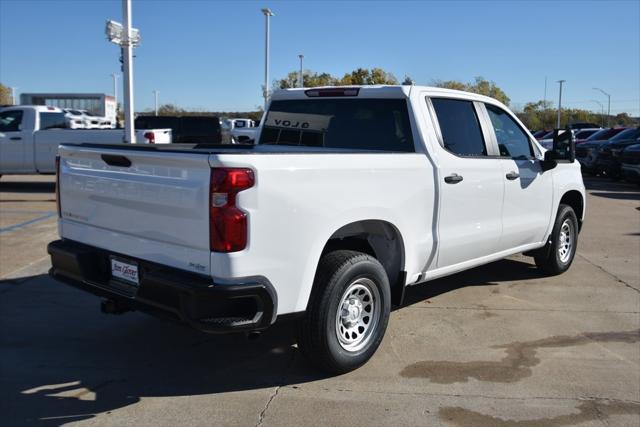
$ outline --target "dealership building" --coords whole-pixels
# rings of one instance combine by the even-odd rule
[[[20,97],[21,105],[44,105],[62,108],[67,108],[81,110],[86,110],[95,115],[105,117],[113,123],[116,121],[116,101],[114,97],[110,95],[99,93],[23,93]]]

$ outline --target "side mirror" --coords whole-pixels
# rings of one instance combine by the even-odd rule
[[[545,152],[543,161],[541,162],[543,171],[549,170],[555,168],[559,162],[567,163],[571,163],[575,161],[575,140],[572,131],[569,129],[554,129],[553,145],[552,148]]]
[[[553,152],[555,161],[573,163],[575,160],[575,139],[571,130],[555,129],[554,132],[552,152]]]

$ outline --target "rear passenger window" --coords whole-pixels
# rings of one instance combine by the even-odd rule
[[[10,132],[21,131],[20,126],[22,121],[23,113],[21,110],[12,110],[0,113],[0,131],[5,132]]]
[[[40,114],[40,130],[52,129],[61,128],[66,128],[66,123],[65,114],[61,112],[60,113],[56,112],[44,112]]]
[[[485,143],[477,115],[473,103],[469,101],[439,98],[432,98],[431,100],[438,120],[443,140],[444,147],[449,151],[459,156],[486,156],[487,152]]]
[[[498,107],[489,104],[485,104],[496,135],[500,155],[513,158],[529,158],[534,156],[529,138],[527,135],[509,115],[503,110]]]

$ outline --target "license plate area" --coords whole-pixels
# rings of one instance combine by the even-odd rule
[[[110,286],[121,293],[127,296],[135,296],[139,287],[139,267],[136,262],[118,257],[110,256],[111,274]]]

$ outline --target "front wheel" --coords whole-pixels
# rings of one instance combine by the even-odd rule
[[[542,248],[534,258],[537,267],[549,274],[554,275],[560,274],[568,270],[574,258],[576,252],[578,240],[578,219],[572,207],[562,204],[559,207],[558,212],[551,236],[550,241],[546,247]]]
[[[298,324],[298,345],[303,355],[318,367],[328,372],[338,374],[348,372],[361,366],[369,360],[380,344],[384,335],[390,314],[390,288],[387,275],[383,267],[374,257],[360,252],[345,250],[338,250],[324,255],[321,259],[305,317]]]

